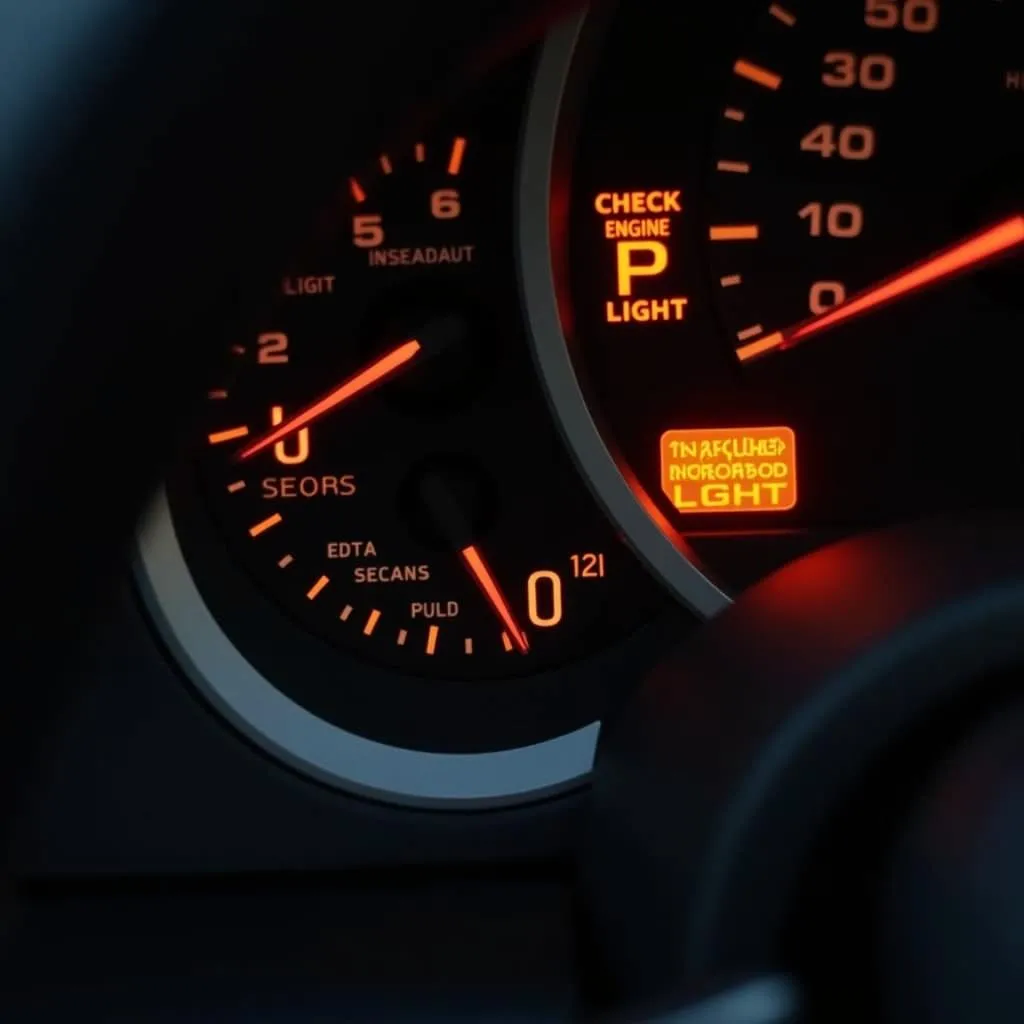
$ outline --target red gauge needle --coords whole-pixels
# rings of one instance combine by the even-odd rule
[[[764,336],[737,349],[737,355],[741,362],[747,362],[771,353],[788,349],[839,324],[979,267],[985,262],[1006,254],[1024,242],[1024,215],[1015,215],[993,227],[967,238],[878,284],[869,287],[843,303],[796,326]]]
[[[241,450],[238,457],[245,460],[273,445],[364,391],[379,383],[409,362],[422,350],[418,340],[410,340],[401,344],[376,360],[317,400]]]
[[[476,546],[470,545],[462,549],[460,553],[467,567],[509,634],[519,651],[524,654],[528,652],[529,646],[526,636],[518,624],[508,602]]]

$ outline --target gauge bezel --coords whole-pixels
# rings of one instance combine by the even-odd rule
[[[552,243],[552,199],[556,168],[568,166],[568,155],[559,150],[567,97],[571,96],[574,67],[588,14],[575,15],[551,31],[543,46],[530,93],[521,158],[517,218],[521,284],[529,338],[549,404],[572,453],[596,497],[653,574],[693,611],[708,618],[731,604],[731,597],[700,569],[686,543],[636,481],[630,482],[629,472],[607,444],[593,414],[573,362],[571,344],[563,329]],[[565,177],[559,186],[569,187]]]
[[[600,724],[596,720],[565,734],[522,747],[477,753],[441,753],[403,748],[364,737],[318,717],[282,693],[245,656],[215,619],[189,568],[174,523],[166,490],[162,488],[145,516],[137,537],[136,573],[146,605],[165,643],[197,689],[248,739],[289,766],[324,783],[376,799],[415,806],[471,809],[527,802],[582,786],[591,770]]]

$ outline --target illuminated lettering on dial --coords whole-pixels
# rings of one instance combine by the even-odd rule
[[[261,482],[262,497],[266,500],[325,497],[351,497],[357,493],[356,477],[350,473],[345,475],[296,476],[264,477]]]
[[[664,293],[664,284],[658,289],[658,282],[670,269],[670,250],[667,241],[672,235],[674,218],[682,214],[681,189],[660,189],[647,191],[601,192],[594,199],[594,210],[603,220],[602,233],[604,238],[615,243],[614,252],[617,300],[605,300],[605,320],[611,324],[638,324],[683,321],[689,299]],[[644,291],[655,292],[650,297],[636,293]]]
[[[285,277],[282,282],[281,289],[283,295],[290,297],[325,295],[333,294],[336,275],[304,275]]]
[[[604,217],[625,214],[645,214],[682,213],[680,190],[657,190],[646,192],[637,191],[625,193],[613,192],[601,192],[595,199],[595,210]]]
[[[781,512],[795,508],[797,500],[796,436],[789,427],[670,430],[661,437],[661,487],[679,513],[704,513]]]
[[[294,434],[291,438],[278,441],[273,447],[274,456],[277,461],[285,465],[296,465],[305,462],[310,457],[309,428],[302,428]],[[283,421],[284,415],[282,406],[274,405],[271,409],[271,426],[279,426]]]

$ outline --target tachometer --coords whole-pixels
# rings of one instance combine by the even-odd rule
[[[1024,78],[1024,7],[995,0],[846,0],[832,4],[736,2],[699,12],[622,5],[611,24],[588,26],[577,51],[588,55],[564,78],[569,35],[553,46],[535,105],[535,159],[554,152],[551,250],[559,319],[538,275],[530,282],[537,344],[562,421],[606,502],[654,564],[695,607],[713,611],[729,592],[827,539],[888,522],[966,508],[1024,505],[1024,425],[1019,406],[1018,340],[1024,335]],[[557,141],[552,145],[551,92],[566,85]],[[528,164],[527,185],[537,189],[540,171]]]
[[[550,417],[524,335],[514,265],[513,174],[527,65],[521,60],[469,104],[449,111],[444,122],[395,146],[347,179],[322,227],[280,283],[277,296],[247,334],[223,340],[226,364],[207,395],[205,418],[190,456],[173,476],[142,540],[144,581],[159,621],[204,692],[256,742],[330,782],[409,801],[513,800],[577,782],[588,770],[598,723],[625,676],[619,666],[666,600],[588,493]]]
[[[210,504],[236,557],[298,620],[323,637],[377,661],[419,673],[476,679],[527,674],[590,651],[595,641],[636,625],[644,606],[612,599],[613,590],[635,583],[636,564],[589,502],[564,454],[546,440],[542,406],[534,406],[526,350],[509,331],[515,320],[513,283],[494,273],[510,248],[492,226],[487,192],[496,174],[493,149],[467,133],[381,155],[375,179],[350,179],[350,236],[329,273],[307,271],[286,277],[276,318],[249,343],[235,343],[225,387],[211,390],[203,474]]]

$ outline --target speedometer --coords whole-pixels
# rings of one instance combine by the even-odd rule
[[[709,13],[630,5],[553,43],[535,95],[532,147],[524,179],[525,236],[547,235],[553,284],[527,274],[538,353],[564,427],[604,500],[651,562],[693,606],[708,611],[785,560],[836,537],[891,522],[979,507],[1022,507],[1024,486],[1018,347],[1024,334],[1024,6],[993,0],[848,0],[827,4],[725,2]],[[547,191],[550,223],[531,223],[525,197]]]

